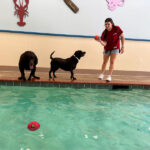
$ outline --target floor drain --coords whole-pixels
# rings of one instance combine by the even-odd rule
[[[128,85],[113,85],[112,88],[114,90],[120,89],[121,91],[121,89],[125,90],[129,90],[130,88],[130,86]]]

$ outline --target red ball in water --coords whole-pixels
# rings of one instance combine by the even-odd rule
[[[100,38],[98,37],[100,36],[96,35],[93,37],[97,40]]]
[[[35,122],[31,122],[28,124],[28,128],[30,131],[34,131],[40,128],[40,124],[39,123],[34,121]]]

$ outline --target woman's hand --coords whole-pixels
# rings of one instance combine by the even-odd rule
[[[100,40],[102,39],[99,38],[95,39],[96,41],[100,42]]]
[[[120,52],[123,53],[124,53],[124,44],[125,40],[123,32],[121,35],[121,44],[122,46]]]
[[[102,46],[106,46],[107,42],[106,41],[102,41],[100,37],[94,39],[99,42],[100,42]]]
[[[121,47],[120,53],[123,54],[124,52],[124,47]]]

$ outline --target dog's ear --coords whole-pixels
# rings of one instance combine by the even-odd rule
[[[35,65],[39,64],[38,63],[38,59],[36,55],[35,54],[34,61]]]
[[[76,50],[74,54],[75,55],[76,55],[82,52],[81,50]]]
[[[74,54],[75,56],[78,55],[79,51],[80,50],[78,50],[77,51],[76,50]]]
[[[80,59],[80,58],[84,56],[86,52],[80,51],[82,50],[77,50],[74,55],[78,58]]]

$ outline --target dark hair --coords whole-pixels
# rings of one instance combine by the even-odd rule
[[[105,21],[105,24],[107,22],[111,22],[111,23],[114,27],[115,25],[112,19],[111,18],[107,18]]]
[[[105,23],[108,22],[110,22],[114,28],[115,27],[117,29],[112,19],[111,18],[107,18],[105,21]],[[106,28],[104,31],[103,38],[104,36],[104,40],[107,40],[107,32],[108,32]]]

